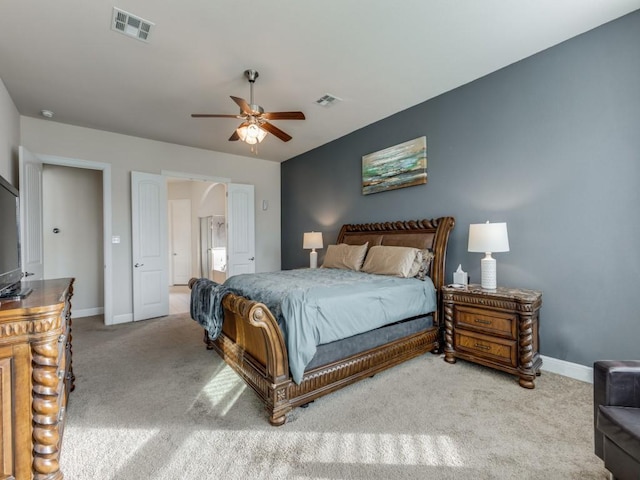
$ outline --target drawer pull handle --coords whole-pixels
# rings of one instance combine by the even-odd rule
[[[491,325],[493,323],[489,320],[485,320],[477,318],[476,317],[474,321],[477,323],[479,323],[487,325]]]
[[[58,380],[61,381],[63,379],[64,375],[64,370],[59,370],[58,373]]]
[[[58,422],[61,423],[64,421],[65,411],[65,407],[61,407],[58,417]]]
[[[476,343],[474,346],[479,349],[486,350],[488,351],[492,348],[489,346]]]
[[[58,339],[58,343],[60,343],[60,344],[64,342],[65,342],[66,338],[66,335],[62,334],[61,334]]]

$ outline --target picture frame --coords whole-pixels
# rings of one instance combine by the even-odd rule
[[[423,184],[427,184],[427,169],[426,136],[422,136],[385,149],[362,156],[362,194],[365,195]]]

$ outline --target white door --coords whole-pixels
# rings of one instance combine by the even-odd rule
[[[132,172],[132,227],[133,313],[134,321],[169,315],[168,278],[167,211],[167,193],[166,180],[164,176],[137,172]]]
[[[172,285],[186,285],[191,277],[191,266],[192,262],[191,249],[191,233],[192,229],[191,220],[191,200],[187,199],[169,200],[171,232],[170,240],[171,246],[170,252],[172,277]]]
[[[22,269],[29,280],[44,279],[43,220],[43,182],[42,178],[43,162],[25,148],[20,145],[19,150],[19,182],[20,204],[21,240]]]
[[[255,238],[254,185],[229,184],[227,192],[228,248],[227,277],[239,274],[255,272]]]

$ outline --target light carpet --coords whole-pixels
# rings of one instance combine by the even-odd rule
[[[592,385],[547,372],[537,379],[534,391],[521,388],[513,376],[462,361],[450,366],[438,355],[427,354],[315,401],[307,409],[294,409],[284,427],[271,427],[257,395],[213,352],[205,350],[200,327],[186,315],[174,315],[162,319],[105,327],[100,316],[73,320],[73,363],[77,387],[70,397],[64,434],[61,467],[66,479],[407,479],[608,479],[601,461],[593,454]]]

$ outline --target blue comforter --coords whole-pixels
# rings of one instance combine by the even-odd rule
[[[315,354],[317,346],[352,336],[407,318],[433,312],[436,308],[436,293],[432,282],[428,277],[423,281],[413,278],[401,278],[370,274],[348,270],[319,268],[291,270],[265,273],[236,275],[230,278],[223,284],[248,298],[265,304],[275,316],[283,333],[288,352],[290,372],[294,381],[300,383],[307,365]]]

